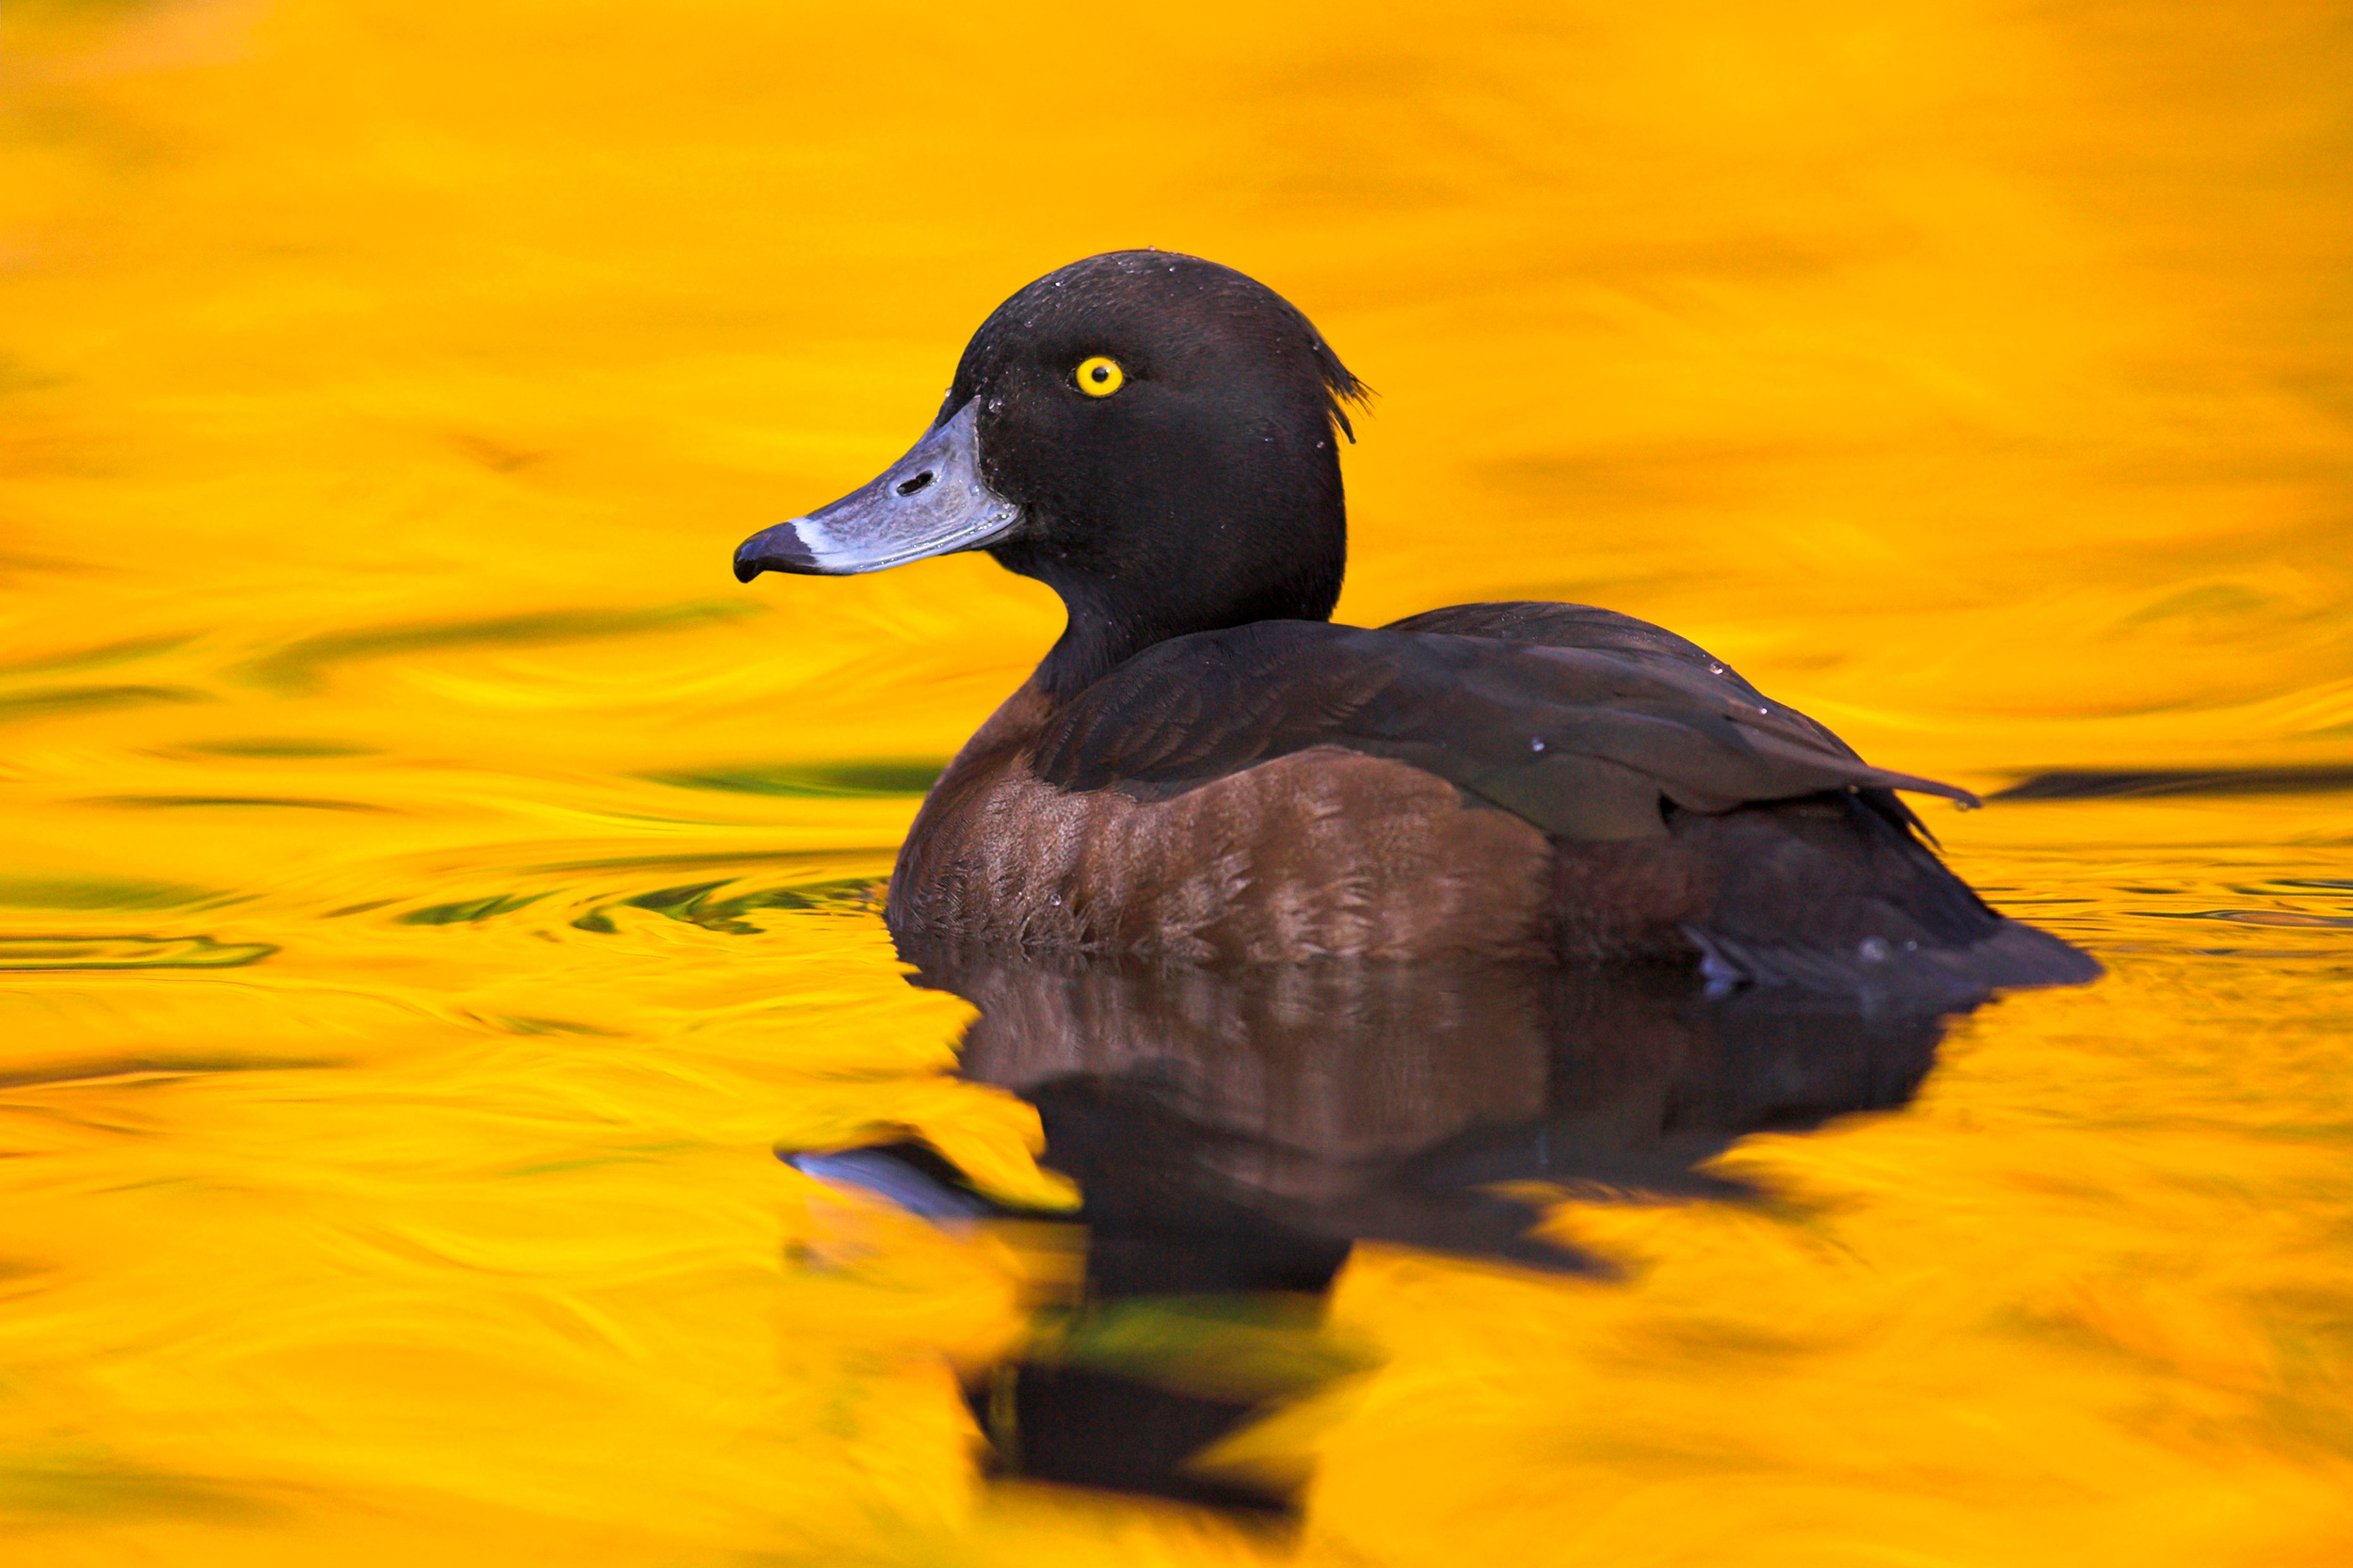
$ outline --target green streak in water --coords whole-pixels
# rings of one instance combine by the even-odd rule
[[[240,667],[238,673],[265,687],[286,694],[315,690],[334,665],[373,658],[453,648],[520,646],[664,632],[765,612],[758,603],[728,600],[699,600],[675,605],[637,609],[554,611],[482,619],[400,623],[318,634],[299,640]]]
[[[530,895],[497,895],[468,901],[453,902],[416,909],[396,917],[394,923],[408,925],[442,925],[473,923],[527,907],[548,894],[541,893]]]
[[[154,702],[191,702],[210,700],[207,694],[186,687],[141,684],[40,688],[0,696],[0,723],[44,718],[56,715]]]
[[[181,936],[40,935],[0,937],[0,970],[18,971],[238,968],[255,963],[281,950],[271,943],[221,943],[207,936]]]
[[[46,909],[160,909],[219,902],[237,896],[227,891],[177,883],[99,877],[0,877],[0,906]]]
[[[654,773],[642,776],[649,780],[680,788],[780,796],[820,796],[852,794],[922,794],[929,790],[946,765],[934,760],[879,760],[826,763],[797,763],[685,772]]]

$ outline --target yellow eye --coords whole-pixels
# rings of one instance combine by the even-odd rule
[[[1106,357],[1095,356],[1084,360],[1076,368],[1075,376],[1079,389],[1092,397],[1106,397],[1115,392],[1124,385],[1125,372],[1117,362]]]

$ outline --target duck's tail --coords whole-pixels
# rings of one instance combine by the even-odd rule
[[[1941,862],[1900,804],[1867,789],[1835,792],[1713,815],[1680,813],[1670,824],[1671,833],[1721,869],[1708,914],[1678,927],[1697,953],[1711,987],[1775,986],[1967,1006],[1999,989],[2086,984],[2105,972],[2094,958],[2058,937],[1994,912]]]

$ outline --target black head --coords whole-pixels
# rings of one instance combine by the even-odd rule
[[[1168,637],[1271,618],[1328,618],[1345,565],[1345,508],[1336,446],[1349,428],[1341,405],[1363,392],[1305,316],[1270,290],[1237,272],[1195,258],[1146,250],[1092,256],[1029,284],[993,312],[968,343],[935,426],[908,456],[852,497],[746,540],[736,560],[744,579],[765,568],[824,573],[871,570],[955,550],[985,549],[1006,568],[1049,584],[1064,600],[1071,624],[1040,672],[1054,696],[1071,694],[1137,650]]]

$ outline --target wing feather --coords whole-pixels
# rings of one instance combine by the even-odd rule
[[[1262,622],[1171,640],[1139,654],[1064,706],[1038,740],[1032,762],[1040,778],[1065,789],[1118,791],[1159,799],[1292,752],[1331,745],[1411,763],[1564,840],[1601,840],[1663,836],[1662,802],[1706,813],[1843,788],[1928,792],[1975,805],[1975,796],[1951,785],[1868,766],[1819,724],[1769,700],[1692,645],[1630,618],[1572,606],[1471,606],[1415,618],[1424,625],[1481,625],[1467,611],[1518,611],[1517,627],[1545,632],[1509,638],[1404,626],[1375,631],[1301,621]],[[1547,619],[1533,611],[1577,611]]]

